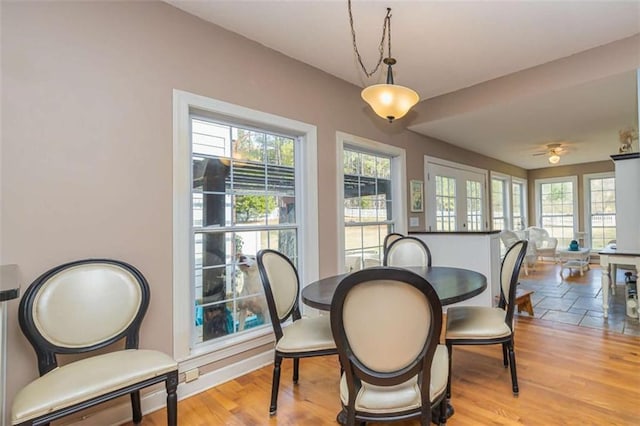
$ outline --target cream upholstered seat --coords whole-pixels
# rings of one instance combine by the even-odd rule
[[[293,382],[298,383],[299,363],[300,358],[336,354],[337,350],[331,331],[329,318],[325,316],[310,318],[301,318],[298,295],[300,290],[298,274],[294,265],[285,255],[274,250],[265,249],[258,252],[257,257],[258,268],[263,286],[276,339],[270,408],[270,415],[276,414],[281,365],[283,358],[293,358],[294,363],[293,374]],[[290,319],[294,322],[283,328],[283,323]]]
[[[119,396],[130,394],[134,423],[142,421],[140,402],[140,389],[164,381],[167,391],[168,424],[177,425],[177,401],[178,367],[175,360],[160,351],[138,349],[138,332],[149,302],[149,287],[141,273],[132,266],[120,261],[101,259],[89,259],[69,263],[54,268],[37,278],[26,291],[20,304],[19,315],[21,329],[36,351],[41,376],[25,386],[15,396],[12,408],[12,425],[43,424]],[[125,338],[125,349],[90,356],[59,366],[55,355],[91,353]]]
[[[501,293],[498,307],[462,306],[448,308],[447,315],[445,341],[449,351],[449,380],[447,392],[447,397],[451,397],[451,373],[453,345],[477,345],[502,344],[504,367],[511,366],[512,389],[515,396],[519,393],[517,378],[514,345],[513,315],[514,315],[517,282],[520,269],[523,262],[528,245],[527,241],[519,241],[508,249],[502,263],[500,278],[500,285]]]
[[[433,408],[437,408],[438,422],[445,423],[447,403],[445,396],[448,378],[448,359],[446,346],[439,344],[442,321],[442,308],[436,292],[425,279],[407,270],[386,267],[368,269],[356,272],[343,279],[336,290],[331,307],[331,326],[344,372],[340,384],[340,396],[343,408],[346,413],[346,424],[352,425],[356,422],[404,420],[413,417],[421,418],[421,425],[429,425]]]
[[[551,260],[557,261],[557,248],[558,242],[557,238],[550,236],[547,230],[539,227],[532,226],[527,228],[526,232],[529,243],[535,247],[535,251],[538,257],[538,258],[549,257],[553,259]]]
[[[431,267],[431,253],[427,245],[420,239],[413,237],[403,237],[392,242],[389,246],[385,254],[383,264],[386,266],[395,266],[399,267],[410,266],[426,266]]]

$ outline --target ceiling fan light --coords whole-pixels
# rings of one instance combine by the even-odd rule
[[[377,115],[390,121],[403,117],[419,100],[419,95],[413,90],[403,86],[392,84],[377,84],[365,88],[361,93],[362,98],[368,103]]]
[[[557,164],[560,160],[560,156],[556,154],[551,154],[548,159],[549,163],[553,164]]]

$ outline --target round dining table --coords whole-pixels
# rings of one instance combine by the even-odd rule
[[[487,287],[487,277],[478,272],[461,268],[437,266],[421,267],[402,267],[423,277],[430,283],[437,293],[442,305],[448,305],[469,299],[483,292]],[[304,304],[323,311],[329,311],[334,293],[339,284],[350,273],[346,273],[321,279],[310,283],[302,289],[301,296]],[[345,424],[346,414],[343,409],[338,415],[337,420],[340,424]],[[446,418],[452,417],[454,411],[452,405],[448,402]]]
[[[478,272],[461,268],[437,266],[430,267],[402,267],[425,278],[435,290],[443,306],[469,299],[483,292],[487,287],[487,280],[485,276]],[[314,308],[325,311],[330,311],[332,298],[339,283],[350,274],[346,273],[325,278],[312,282],[303,288],[301,294],[303,303]]]

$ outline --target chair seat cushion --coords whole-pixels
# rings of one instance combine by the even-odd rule
[[[406,382],[395,386],[376,386],[363,381],[355,402],[356,411],[378,414],[383,414],[418,409],[421,405],[421,395],[416,376]],[[448,352],[445,345],[437,345],[431,368],[430,400],[432,401],[446,390],[448,375]],[[345,375],[343,373],[340,384],[341,399],[344,406],[348,405],[348,389]]]
[[[53,370],[43,376],[39,377],[19,391],[13,402],[12,413],[12,423],[17,424],[73,405],[121,388],[131,385],[177,370],[178,366],[175,360],[163,353],[151,350],[121,350],[76,361]]]
[[[330,317],[327,315],[310,318],[302,318],[283,328],[283,337],[276,343],[276,350],[283,353],[287,353],[325,350],[336,348],[330,325]]]
[[[509,336],[512,332],[505,322],[505,310],[498,308],[494,308],[475,306],[460,306],[447,309],[446,333],[445,340],[458,339],[489,339]]]

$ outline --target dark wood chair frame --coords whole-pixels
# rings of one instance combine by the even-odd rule
[[[287,256],[275,250],[267,249],[262,249],[257,254],[257,260],[258,268],[265,294],[272,324],[277,343],[283,336],[282,324],[288,320],[296,321],[302,318],[301,314],[299,297],[300,293],[300,283],[298,273],[296,267]],[[295,273],[296,281],[296,292],[297,296],[293,305],[283,318],[279,319],[277,308],[268,274],[264,266],[263,256],[268,253],[274,254],[284,259],[291,267]],[[281,371],[281,365],[284,358],[289,358],[293,359],[293,383],[297,385],[299,378],[299,362],[301,358],[305,358],[318,356],[333,355],[337,354],[337,349],[325,349],[327,350],[306,351],[293,353],[287,352],[274,351],[274,365],[270,406],[269,413],[273,416],[277,410],[277,403],[279,386]]]
[[[505,321],[511,332],[508,336],[496,338],[480,339],[444,339],[448,349],[449,361],[449,379],[447,387],[447,398],[451,398],[452,348],[453,345],[483,345],[502,344],[503,356],[503,363],[505,368],[510,367],[513,393],[516,397],[519,393],[514,345],[514,337],[513,322],[514,312],[516,305],[515,301],[519,275],[526,253],[528,242],[524,239],[511,246],[505,255],[505,260],[511,250],[519,250],[519,251],[510,280],[509,294],[505,295],[500,284],[500,298],[498,307],[503,309],[506,307]],[[500,277],[502,276],[503,261]]]
[[[393,241],[389,243],[389,239],[397,237],[396,239],[404,238],[405,237],[402,233],[393,232],[386,235],[383,241],[383,256],[386,255],[386,250],[387,252],[388,248]]]
[[[388,258],[388,253],[392,246],[404,240],[409,239],[415,241],[425,248],[428,258],[428,262],[427,266],[430,267],[432,266],[432,256],[429,248],[426,243],[418,238],[409,236],[406,236],[394,241],[385,249],[384,256],[383,265],[387,266]],[[422,266],[420,265],[414,265],[417,266]]]
[[[58,367],[56,356],[60,354],[77,354],[91,352],[108,346],[125,338],[125,349],[138,349],[139,339],[139,330],[150,300],[150,292],[147,280],[135,267],[124,262],[110,259],[85,259],[67,263],[53,268],[42,274],[28,287],[19,305],[19,323],[22,331],[35,350],[37,356],[39,373],[42,376]],[[53,276],[66,269],[81,265],[94,263],[111,264],[126,270],[133,275],[140,286],[142,297],[136,317],[129,326],[120,333],[95,345],[71,348],[55,345],[44,338],[35,325],[32,314],[34,302],[41,287]],[[46,414],[18,425],[41,425],[115,398],[129,394],[131,401],[133,422],[137,424],[142,421],[140,390],[157,383],[165,382],[167,394],[167,417],[168,425],[173,426],[177,425],[177,401],[178,369],[165,374],[128,386]]]
[[[335,339],[342,368],[345,374],[349,393],[349,401],[347,406],[343,406],[347,425],[354,425],[356,421],[363,423],[369,421],[373,422],[396,421],[419,417],[423,426],[429,425],[432,419],[432,411],[441,425],[446,423],[447,405],[446,390],[433,401],[430,401],[431,366],[436,348],[439,343],[442,326],[442,306],[437,294],[427,280],[412,272],[401,268],[387,267],[378,267],[354,272],[343,279],[338,286],[333,298],[330,312],[332,331]],[[411,285],[423,293],[431,305],[431,327],[423,349],[413,362],[401,370],[390,372],[380,372],[370,369],[356,358],[351,348],[344,329],[342,315],[345,298],[353,287],[375,280],[389,280],[400,281]],[[389,386],[403,383],[417,375],[421,390],[422,404],[417,409],[389,414],[380,414],[360,412],[355,411],[355,399],[363,381],[373,385]],[[337,417],[340,422],[343,413]]]

